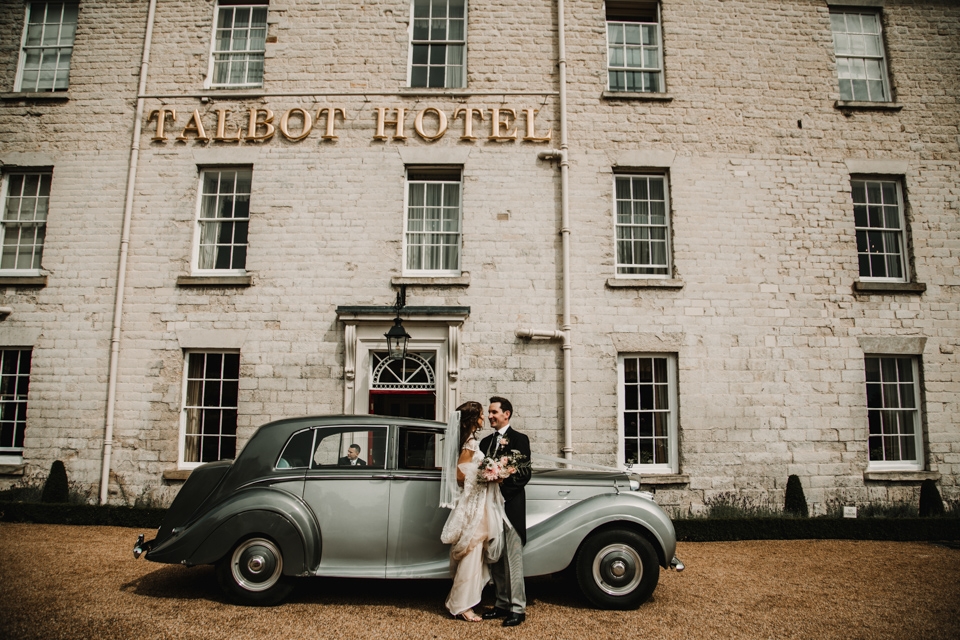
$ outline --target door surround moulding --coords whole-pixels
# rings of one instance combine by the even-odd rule
[[[407,306],[400,312],[404,327],[411,336],[409,350],[437,350],[436,366],[437,417],[441,420],[459,404],[458,382],[460,329],[470,313],[470,307],[445,307]],[[376,350],[386,350],[386,340],[383,334],[391,327],[396,314],[393,306],[339,306],[336,310],[338,319],[344,326],[343,414],[367,414],[370,381],[368,372],[369,352]]]

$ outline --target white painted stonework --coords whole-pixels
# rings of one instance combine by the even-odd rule
[[[572,376],[572,457],[587,462],[615,466],[624,460],[617,358],[632,354],[665,354],[676,359],[677,473],[641,473],[663,505],[685,513],[726,492],[781,506],[788,475],[797,474],[815,513],[834,505],[916,500],[920,479],[935,478],[944,498],[960,499],[960,130],[960,4],[941,2],[883,2],[884,39],[894,101],[880,109],[841,106],[828,4],[822,0],[664,1],[661,6],[665,95],[624,99],[608,92],[605,13],[598,0],[566,0],[566,32]],[[515,426],[529,434],[534,452],[563,456],[563,376],[560,342],[517,338],[518,328],[561,328],[561,183],[558,163],[537,156],[561,145],[556,4],[545,0],[468,2],[466,87],[453,89],[409,88],[409,0],[346,1],[270,0],[262,89],[206,89],[215,7],[213,0],[158,0],[154,23],[134,179],[116,382],[109,502],[169,501],[182,483],[180,436],[186,352],[200,349],[240,352],[238,447],[267,420],[298,415],[368,411],[371,350],[383,349],[398,285],[407,284],[407,304],[421,310],[403,319],[416,347],[436,353],[438,406],[444,414],[461,402],[500,394],[513,400]],[[81,1],[68,92],[54,94],[14,93],[26,8],[19,0],[0,6],[0,170],[53,169],[40,285],[0,276],[0,346],[33,349],[23,455],[0,457],[0,487],[46,476],[53,460],[64,460],[69,479],[96,499],[103,467],[113,315],[148,1]],[[915,356],[921,375],[922,470],[887,473],[870,467],[864,354]],[[463,171],[459,273],[432,278],[405,272],[404,215],[408,166],[451,165]],[[246,271],[225,280],[201,280],[191,271],[201,170],[237,165],[253,169]],[[909,284],[926,285],[923,291],[860,292],[851,176],[899,180],[908,224]],[[663,277],[622,277],[616,271],[614,179],[624,173],[666,175],[669,194],[670,273]],[[247,134],[250,110],[272,110],[274,127],[287,112],[286,131],[261,141],[216,141],[218,110],[226,110],[224,134]],[[390,120],[404,108],[404,138],[387,122],[383,139],[375,139],[379,107]],[[177,111],[156,141],[158,109]],[[473,139],[466,139],[465,106],[484,110],[472,118]],[[187,125],[198,111],[207,141]],[[313,121],[309,136],[293,141],[304,125],[303,112]],[[532,137],[523,110],[536,110]]]

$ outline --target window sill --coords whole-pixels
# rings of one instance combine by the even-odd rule
[[[463,94],[470,95],[466,87],[403,87],[399,89],[399,95],[412,97],[421,96],[435,97],[439,95],[450,94],[462,95]]]
[[[637,279],[615,278],[608,278],[606,281],[606,287],[613,289],[630,289],[651,288],[674,289],[679,289],[683,287],[683,281],[678,279]]]
[[[187,480],[192,472],[193,471],[188,469],[186,470],[169,470],[163,472],[162,477],[165,480],[183,481]]]
[[[60,91],[58,92],[4,92],[0,93],[0,101],[7,101],[14,102],[18,101],[35,102],[66,102],[70,100],[69,91]]]
[[[252,283],[251,275],[223,275],[221,276],[179,276],[177,279],[177,286],[186,287],[249,287]]]
[[[262,87],[250,88],[205,88],[201,101],[212,98],[219,99],[259,99],[264,97],[265,93]]]
[[[921,294],[926,291],[926,285],[922,283],[870,282],[872,281],[856,281],[853,285],[853,289],[854,293],[867,295],[872,294]]]
[[[470,285],[470,274],[465,272],[458,276],[418,277],[405,276],[395,277],[391,278],[391,284],[395,286],[400,285],[425,286],[459,286],[466,287]]]
[[[672,95],[660,92],[639,92],[611,91],[607,90],[602,92],[601,98],[605,100],[618,100],[641,101],[652,101],[669,102],[673,100]]]
[[[0,275],[0,286],[44,287],[47,285],[47,276],[43,275],[37,276],[14,276]]]
[[[0,476],[24,476],[25,472],[26,464],[0,464]]]
[[[940,480],[941,476],[940,472],[924,471],[863,471],[863,479],[866,481],[908,482],[921,482],[928,479],[935,481]]]
[[[852,101],[845,101],[839,100],[834,103],[835,108],[842,110],[868,110],[891,111],[899,111],[903,108],[902,104],[895,102]]]
[[[651,474],[633,473],[632,475],[637,477],[641,485],[650,485],[661,486],[689,484],[690,478],[688,474]]]

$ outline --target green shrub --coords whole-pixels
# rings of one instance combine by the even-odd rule
[[[69,500],[69,485],[66,472],[65,467],[62,461],[58,460],[53,462],[48,476],[44,485],[41,497],[41,502],[48,503],[67,503]]]
[[[934,481],[930,479],[926,479],[921,483],[919,501],[919,517],[925,517],[944,516],[945,512],[944,505],[939,492]]]
[[[933,541],[960,539],[960,528],[951,519],[939,518],[899,518],[895,519],[875,518],[780,518],[694,519],[679,519],[674,521],[678,542],[695,542],[746,540],[832,539],[865,540]]]
[[[0,502],[0,521],[9,522],[29,522],[43,524],[114,526],[145,529],[157,529],[163,520],[166,510],[162,509],[135,508],[123,506],[115,506],[31,503],[15,502]]]
[[[858,517],[863,518],[888,518],[893,519],[916,518],[918,514],[915,506],[908,503],[898,502],[894,503],[873,502],[860,505],[858,505]]]
[[[0,491],[0,502],[40,502],[43,489],[43,484],[36,480],[29,480],[21,478],[18,483],[6,489]]]
[[[789,475],[785,493],[784,514],[805,518],[809,517],[808,507],[800,480],[797,475]]]
[[[780,510],[762,501],[757,501],[747,496],[731,492],[723,492],[705,500],[704,504],[705,508],[699,518],[715,518],[732,519],[778,517],[781,515]]]

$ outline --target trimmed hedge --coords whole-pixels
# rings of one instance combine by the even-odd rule
[[[706,519],[678,519],[674,521],[678,541],[685,542],[791,539],[842,539],[865,540],[915,541],[960,540],[960,518],[953,517],[931,518],[771,518]],[[116,526],[148,530],[159,528],[167,509],[111,506],[0,502],[0,521],[51,524]]]
[[[118,506],[80,505],[18,502],[0,502],[0,521],[11,522],[28,522],[44,524],[86,525],[114,526],[147,529],[158,529],[166,512],[164,508],[137,508]]]
[[[693,542],[782,539],[843,539],[866,540],[915,541],[960,540],[960,518],[743,518],[739,519],[678,519],[674,521],[678,541]]]
[[[794,474],[788,477],[785,493],[785,500],[784,513],[791,516],[807,518],[809,514],[808,509],[801,482],[798,476]]]
[[[52,464],[49,474],[44,484],[41,497],[41,502],[46,503],[66,503],[69,499],[69,485],[64,463],[59,460],[55,460]]]

